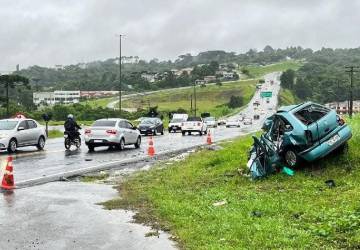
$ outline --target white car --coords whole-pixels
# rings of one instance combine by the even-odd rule
[[[245,125],[252,125],[252,119],[250,118],[244,118],[243,123]]]
[[[33,119],[21,118],[15,118],[13,119],[8,119],[0,120],[0,150],[6,150],[10,153],[14,153],[19,147],[32,146],[36,146],[39,150],[43,150],[47,137],[46,133],[45,128]]]
[[[108,119],[102,119],[95,121],[93,125],[88,129],[85,130],[85,143],[88,147],[89,151],[93,151],[95,147],[105,146],[114,147],[120,150],[124,149],[125,145],[133,145],[137,148],[139,148],[141,144],[141,138],[140,131],[135,127],[127,120],[118,118],[110,118]]]
[[[205,124],[206,122],[207,127],[212,127],[214,128],[218,126],[217,122],[215,118],[216,117],[207,117],[205,118],[204,119]]]
[[[185,120],[186,122],[186,119],[180,118],[173,118],[168,125],[168,129],[169,133],[173,132],[177,132],[179,129],[181,132],[181,125]]]
[[[232,127],[240,127],[241,123],[241,121],[240,120],[236,118],[232,118],[232,119],[227,120],[225,125],[226,125],[227,128]]]
[[[207,126],[206,124],[201,117],[190,117],[186,120],[188,121],[183,122],[181,127],[182,135],[185,135],[187,132],[189,135],[193,132],[196,132],[200,134],[200,136],[204,134],[207,134]]]

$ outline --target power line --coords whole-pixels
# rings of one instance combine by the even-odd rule
[[[350,91],[349,96],[350,94],[349,101],[349,114],[350,118],[352,118],[353,110],[353,76],[354,72],[359,72],[359,66],[345,66],[345,72],[349,73],[350,77]]]

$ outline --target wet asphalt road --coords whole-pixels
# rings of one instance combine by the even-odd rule
[[[54,182],[43,185],[17,190],[12,193],[0,192],[0,249],[87,249],[127,249],[131,250],[146,249],[162,250],[175,249],[175,244],[167,238],[171,235],[160,231],[159,237],[145,237],[146,233],[153,231],[150,227],[132,223],[133,212],[121,210],[105,210],[98,204],[118,196],[117,191],[109,185],[80,183],[76,182]]]
[[[127,147],[124,151],[109,150],[106,148],[96,148],[96,152],[90,153],[84,143],[79,150],[74,149],[70,151],[65,151],[62,138],[48,140],[44,151],[36,151],[36,148],[21,148],[14,156],[14,170],[15,182],[19,183],[39,178],[74,170],[80,170],[89,167],[102,165],[127,159],[135,159],[142,156],[146,156],[147,152],[147,146],[149,137],[143,136],[140,149],[135,149],[132,145]],[[250,103],[241,113],[248,117],[253,117],[254,114],[260,114],[260,119],[253,121],[253,125],[243,126],[240,128],[230,128],[220,127],[211,129],[213,141],[233,138],[254,131],[259,130],[264,120],[276,110],[277,102],[277,94],[280,88],[278,79],[280,74],[274,73],[265,76],[266,83],[263,85],[262,90],[273,90],[273,96],[270,100],[270,103],[266,103],[265,99],[260,99],[260,91],[257,91]],[[156,153],[161,153],[203,144],[206,142],[206,136],[192,135],[181,136],[181,133],[164,133],[166,134],[153,137],[154,141],[154,145]],[[255,111],[252,103],[257,100],[260,101],[260,107]],[[276,81],[272,86],[270,80]],[[6,153],[2,153],[2,157],[6,157]]]

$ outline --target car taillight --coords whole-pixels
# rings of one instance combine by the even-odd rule
[[[341,126],[345,124],[345,120],[341,117],[337,115],[337,121],[340,126]]]
[[[198,121],[197,126],[201,126],[201,123],[199,122]]]
[[[85,129],[85,134],[90,134],[91,133],[91,129]]]
[[[113,134],[113,135],[117,134],[117,130],[113,129],[109,130],[107,130],[106,133],[109,134]]]

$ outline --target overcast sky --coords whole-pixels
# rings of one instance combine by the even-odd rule
[[[18,63],[21,68],[31,65],[52,66],[56,64],[73,64],[116,57],[119,53],[118,39],[115,35],[121,33],[126,35],[123,41],[123,55],[137,55],[141,58],[148,59],[156,58],[173,60],[179,55],[189,52],[193,54],[208,50],[225,50],[240,53],[252,48],[262,49],[268,44],[275,48],[283,48],[293,45],[299,45],[316,49],[323,47],[358,47],[360,39],[360,14],[360,1],[322,0],[301,0],[297,1],[281,0],[221,0],[75,0],[59,0],[53,1],[41,0],[2,0],[0,10],[0,56],[0,71],[13,70]]]

